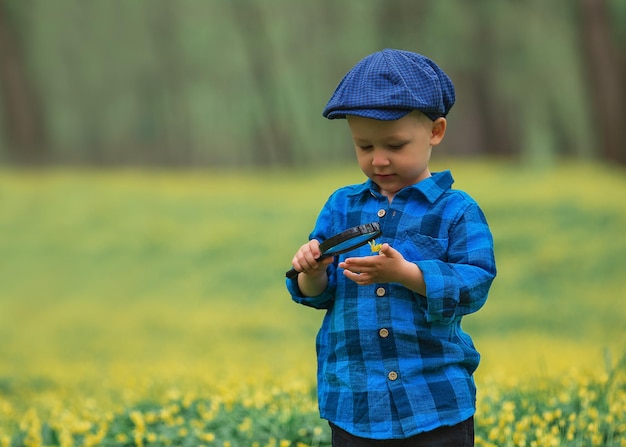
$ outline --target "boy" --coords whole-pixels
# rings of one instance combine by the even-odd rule
[[[297,278],[287,280],[287,288],[296,302],[327,311],[317,338],[318,374],[318,396],[321,416],[330,422],[334,447],[377,446],[473,446],[474,440],[475,385],[472,377],[480,358],[469,336],[460,329],[461,317],[482,308],[496,273],[492,237],[480,207],[466,193],[450,189],[453,182],[450,172],[431,173],[428,166],[432,148],[441,142],[446,132],[446,115],[456,100],[452,81],[433,61],[413,52],[386,49],[362,59],[341,81],[322,114],[329,119],[346,118],[350,129],[359,165],[368,179],[365,183],[341,188],[331,195],[320,214],[309,241],[296,252],[291,264],[299,273]],[[372,254],[368,246],[340,256],[317,261],[320,242],[348,228],[373,221],[379,221],[382,231],[380,252]]]

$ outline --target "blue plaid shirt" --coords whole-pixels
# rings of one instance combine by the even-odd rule
[[[475,387],[472,375],[478,365],[480,357],[468,335],[462,331],[460,324],[463,316],[476,311],[484,304],[496,273],[492,237],[484,216],[476,202],[465,193],[451,188],[453,181],[450,172],[445,171],[399,191],[390,204],[370,179],[363,184],[341,188],[330,197],[320,214],[311,237],[321,241],[352,226],[374,221],[380,222],[382,235],[376,242],[387,242],[422,270],[426,286],[426,297],[395,283],[360,286],[344,277],[337,264],[347,257],[372,255],[368,245],[337,257],[328,268],[329,282],[325,291],[317,297],[302,297],[295,280],[287,280],[287,288],[296,302],[327,311],[317,338],[318,372],[318,397],[321,416],[354,435],[374,439],[390,439],[405,438],[446,425],[454,425],[472,416],[475,410]]]

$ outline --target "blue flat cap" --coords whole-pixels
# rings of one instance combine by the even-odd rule
[[[366,57],[356,64],[344,77],[337,87],[323,112],[323,116],[329,119],[345,118],[347,114],[382,120],[395,120],[401,118],[414,110],[419,110],[433,120],[447,115],[455,101],[455,91],[451,80],[433,61],[419,54],[403,50],[385,49]]]

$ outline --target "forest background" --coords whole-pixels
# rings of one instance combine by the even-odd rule
[[[416,51],[433,58],[451,77],[458,91],[445,140],[433,154],[432,170],[452,169],[458,188],[468,191],[482,206],[494,235],[498,273],[485,308],[463,321],[483,357],[478,373],[477,447],[540,445],[626,446],[625,270],[626,266],[626,143],[626,1],[617,0],[0,0],[0,446],[71,445],[116,445],[329,446],[328,428],[318,418],[315,396],[315,335],[324,314],[292,303],[282,282],[294,251],[304,242],[324,201],[335,188],[364,180],[356,164],[345,122],[328,122],[320,113],[344,73],[365,55],[386,47]]]
[[[291,1],[213,0],[94,1],[75,0],[0,0],[0,163],[33,165],[240,166],[274,165],[297,166],[348,161],[353,158],[344,127],[323,120],[320,113],[342,75],[366,54],[387,47],[416,51],[431,57],[452,77],[457,89],[457,103],[449,117],[450,125],[443,152],[450,154],[501,156],[538,164],[553,164],[563,157],[599,159],[626,165],[626,127],[621,123],[626,113],[626,3],[620,0],[482,0],[478,1],[346,0]]]

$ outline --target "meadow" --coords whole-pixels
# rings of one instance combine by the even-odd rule
[[[292,303],[284,288],[284,276],[294,252],[306,239],[321,206],[332,191],[343,184],[362,182],[362,174],[354,167],[321,171],[187,171],[91,170],[0,171],[0,447],[43,446],[213,446],[300,447],[329,445],[329,430],[316,408],[314,341],[323,313]],[[458,188],[465,190],[480,202],[494,234],[499,272],[486,306],[463,323],[484,358],[475,377],[478,385],[477,446],[626,446],[626,306],[622,303],[626,295],[626,173],[604,165],[566,163],[554,169],[535,170],[504,162],[435,160],[434,170],[451,168]]]

